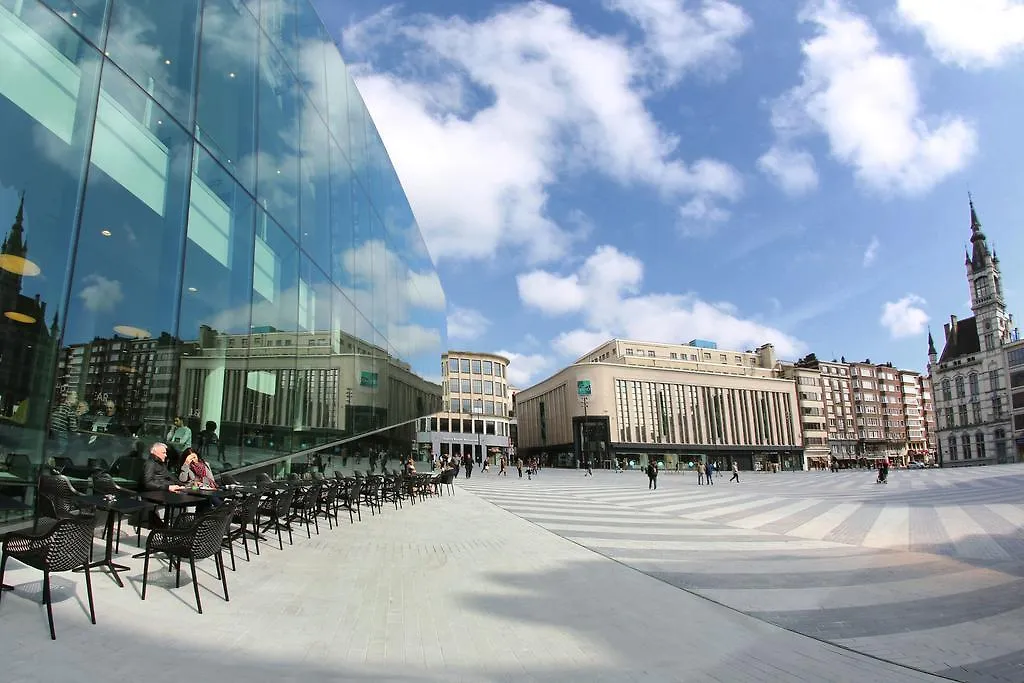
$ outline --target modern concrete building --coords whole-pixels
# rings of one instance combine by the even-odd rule
[[[803,436],[804,454],[804,469],[825,469],[829,467],[831,451],[829,447],[826,402],[820,369],[784,362],[780,364],[782,376],[795,382],[797,391],[801,428]]]
[[[795,362],[796,366],[803,369],[817,371],[819,375],[822,401],[825,411],[825,423],[827,430],[827,442],[828,454],[835,463],[842,467],[854,466],[858,461],[859,457],[857,429],[855,423],[855,413],[851,390],[851,369],[844,359],[829,361],[819,360],[813,353]]]
[[[1006,306],[998,257],[989,248],[972,200],[970,206],[971,250],[966,254],[965,267],[973,316],[960,320],[953,314],[944,328],[944,341],[941,354],[937,352],[930,332],[928,338],[928,367],[934,389],[938,430],[937,434],[938,460],[942,467],[1001,464],[1017,461],[1013,433],[1013,421],[1007,382],[1008,358],[1006,347],[1014,341],[1016,334]]]
[[[584,459],[608,468],[615,459],[641,467],[654,460],[670,470],[709,460],[725,468],[735,461],[744,470],[765,468],[774,463],[788,469],[803,469],[803,451],[796,384],[777,375],[775,351],[770,344],[745,352],[718,349],[714,343],[696,340],[684,345],[613,339],[581,357],[575,363],[533,386],[519,391],[515,400],[520,455],[538,456],[549,465],[571,466]]]
[[[486,456],[493,465],[501,455],[510,453],[512,401],[507,380],[508,358],[496,354],[467,351],[450,351],[442,355],[442,373],[443,411],[419,421],[417,439],[421,456],[426,458],[433,454],[461,457],[468,453],[480,464]]]

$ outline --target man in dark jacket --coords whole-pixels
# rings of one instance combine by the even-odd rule
[[[166,491],[177,492],[184,489],[171,474],[166,465],[167,454],[167,444],[157,442],[150,448],[150,456],[145,462],[141,484],[141,491]],[[159,515],[155,508],[150,511],[150,528],[157,529],[165,527],[166,523]]]
[[[649,479],[649,489],[657,489],[657,483],[658,469],[657,465],[654,461],[650,461],[646,469],[647,474]]]
[[[165,490],[175,492],[184,489],[178,483],[176,478],[172,476],[166,465],[166,461],[168,453],[168,448],[166,444],[158,442],[153,445],[150,450],[151,457],[146,460],[143,473],[142,489],[146,491]]]

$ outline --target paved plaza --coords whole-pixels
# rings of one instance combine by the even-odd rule
[[[887,485],[877,485],[872,472],[742,473],[740,485],[719,477],[714,486],[698,486],[695,474],[663,474],[657,491],[649,491],[643,474],[599,472],[593,479],[578,472],[546,471],[525,486],[511,486],[492,477],[473,478],[467,487],[499,506],[587,548],[658,579],[773,624],[870,655],[964,681],[1024,682],[1024,466],[991,468],[893,471]]]
[[[870,473],[746,475],[740,485],[698,488],[692,475],[662,475],[658,492],[648,492],[643,474],[599,472],[593,479],[575,471],[546,471],[532,480],[478,473],[449,496],[371,517],[307,539],[301,531],[284,551],[265,545],[261,556],[229,573],[230,603],[220,599],[211,561],[200,566],[205,614],[197,615],[188,578],[175,590],[172,573],[151,568],[152,588],[144,603],[139,598],[142,561],[127,558],[135,548],[122,546],[121,559],[132,567],[123,590],[103,574],[94,574],[98,625],[87,621],[82,575],[54,576],[57,643],[48,639],[38,573],[12,562],[6,580],[17,588],[0,605],[4,681],[238,679],[252,681],[742,681],[940,681],[930,670],[959,680],[1020,681],[1021,585],[1021,468],[893,473],[889,486],[869,484]]]

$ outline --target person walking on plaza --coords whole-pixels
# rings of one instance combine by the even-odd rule
[[[523,474],[523,461],[521,457],[519,457],[516,462],[516,466],[518,471],[519,478],[522,478]]]
[[[658,469],[657,465],[654,461],[650,461],[646,469],[646,472],[649,479],[649,490],[653,489],[657,490],[657,483]]]
[[[703,463],[697,462],[698,485],[703,485],[704,481],[704,476],[705,466]]]
[[[586,471],[584,476],[593,476],[591,461],[589,457],[584,459],[583,463]]]
[[[713,485],[713,478],[714,466],[710,461],[705,464],[705,476],[708,485]]]
[[[473,458],[471,454],[468,453],[463,456],[463,462],[465,473],[465,478],[467,479],[471,478],[471,476],[474,464]]]
[[[732,466],[732,475],[729,481],[731,482],[734,481],[739,484],[739,476],[738,463],[735,461],[733,461]]]

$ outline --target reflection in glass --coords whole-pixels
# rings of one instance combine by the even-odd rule
[[[146,93],[187,127],[191,124],[191,105],[198,32],[199,0],[112,0],[110,11],[110,25],[106,50],[108,55],[122,67]]]
[[[174,417],[182,417],[178,444],[196,446],[217,472],[262,464],[327,443],[344,464],[357,457],[362,467],[413,448],[413,421],[440,409],[440,387],[422,378],[436,373],[444,335],[444,294],[382,141],[335,46],[307,0],[0,0],[0,222],[0,461],[20,479],[2,492],[24,495],[45,459],[75,478],[103,468],[129,483],[138,477],[150,442],[167,439]]]

